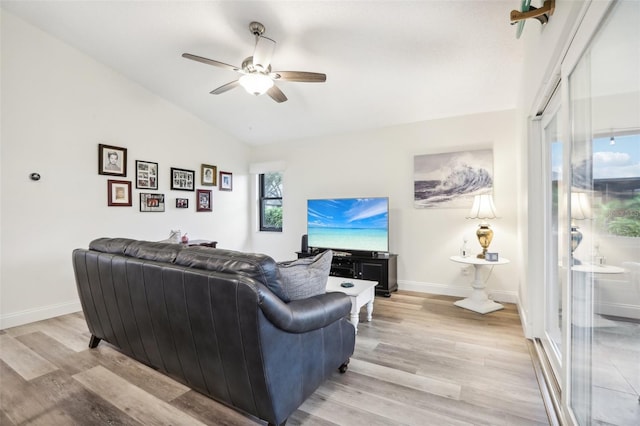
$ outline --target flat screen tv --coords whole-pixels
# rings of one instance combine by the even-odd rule
[[[307,205],[307,224],[308,246],[312,248],[319,248],[349,251],[382,252],[389,252],[389,202],[387,197],[369,198],[309,199]]]

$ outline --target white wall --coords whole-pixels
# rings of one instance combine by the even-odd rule
[[[159,240],[168,237],[170,229],[180,229],[194,238],[216,239],[222,247],[242,250],[247,248],[250,239],[247,172],[248,147],[135,84],[108,68],[2,10],[1,33],[2,86],[1,103],[1,222],[0,327],[4,328],[80,309],[71,264],[71,253],[74,248],[87,246],[92,239],[104,236],[123,236],[142,239]],[[159,192],[166,195],[166,211],[162,213],[139,213],[139,192],[133,183],[133,207],[107,207],[107,176],[98,175],[98,143],[128,148],[128,180],[134,181],[135,159],[159,162]],[[194,170],[199,183],[201,163],[217,165],[219,169],[234,172],[234,190],[230,192],[213,191],[213,213],[196,213],[194,192],[170,191],[169,168],[176,167]],[[190,198],[190,209],[175,210],[175,197]],[[39,172],[43,177],[37,183],[29,179],[30,172]]]
[[[253,238],[253,251],[268,253],[278,260],[292,259],[300,248],[300,238],[306,231],[306,199],[313,198],[372,196],[388,196],[390,200],[390,251],[398,254],[398,278],[400,288],[441,294],[464,295],[470,292],[470,275],[462,275],[461,266],[448,260],[450,255],[457,255],[464,235],[468,237],[471,247],[480,252],[475,232],[478,222],[465,219],[469,209],[417,209],[413,207],[413,160],[416,155],[494,148],[494,199],[501,218],[491,222],[495,234],[491,249],[512,260],[511,264],[495,268],[488,282],[489,291],[497,300],[516,301],[518,259],[514,255],[517,251],[516,231],[517,169],[516,155],[517,139],[515,111],[502,111],[475,115],[436,120],[380,129],[375,131],[270,145],[252,150],[252,162],[282,161],[287,165],[284,171],[284,221],[282,234],[256,232]]]

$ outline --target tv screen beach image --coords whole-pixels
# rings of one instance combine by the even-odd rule
[[[308,221],[307,225],[308,243],[310,247],[383,252],[388,251],[388,198],[350,198],[346,199],[336,199],[308,200]]]

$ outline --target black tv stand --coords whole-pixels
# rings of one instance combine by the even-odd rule
[[[330,275],[347,278],[369,280],[378,282],[375,289],[377,294],[380,294],[386,297],[390,297],[391,292],[397,291],[398,287],[397,282],[397,254],[366,252],[344,252],[338,251],[342,255],[334,255],[330,272]],[[311,257],[322,251],[317,249],[306,252],[296,252],[299,258]]]

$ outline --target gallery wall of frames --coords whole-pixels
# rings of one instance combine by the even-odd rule
[[[131,207],[138,206],[140,212],[163,212],[168,208],[173,208],[177,210],[204,212],[213,212],[213,192],[216,188],[220,191],[233,191],[233,173],[226,171],[219,171],[216,165],[202,163],[199,170],[194,170],[171,166],[167,168],[164,175],[157,162],[135,159],[135,168],[128,180],[127,159],[127,148],[104,144],[98,144],[98,173],[109,177],[107,181],[107,205],[111,207]],[[160,179],[165,179],[169,182],[170,194],[158,192]],[[182,191],[179,195],[172,191]],[[135,181],[135,187],[136,191],[132,190]]]

